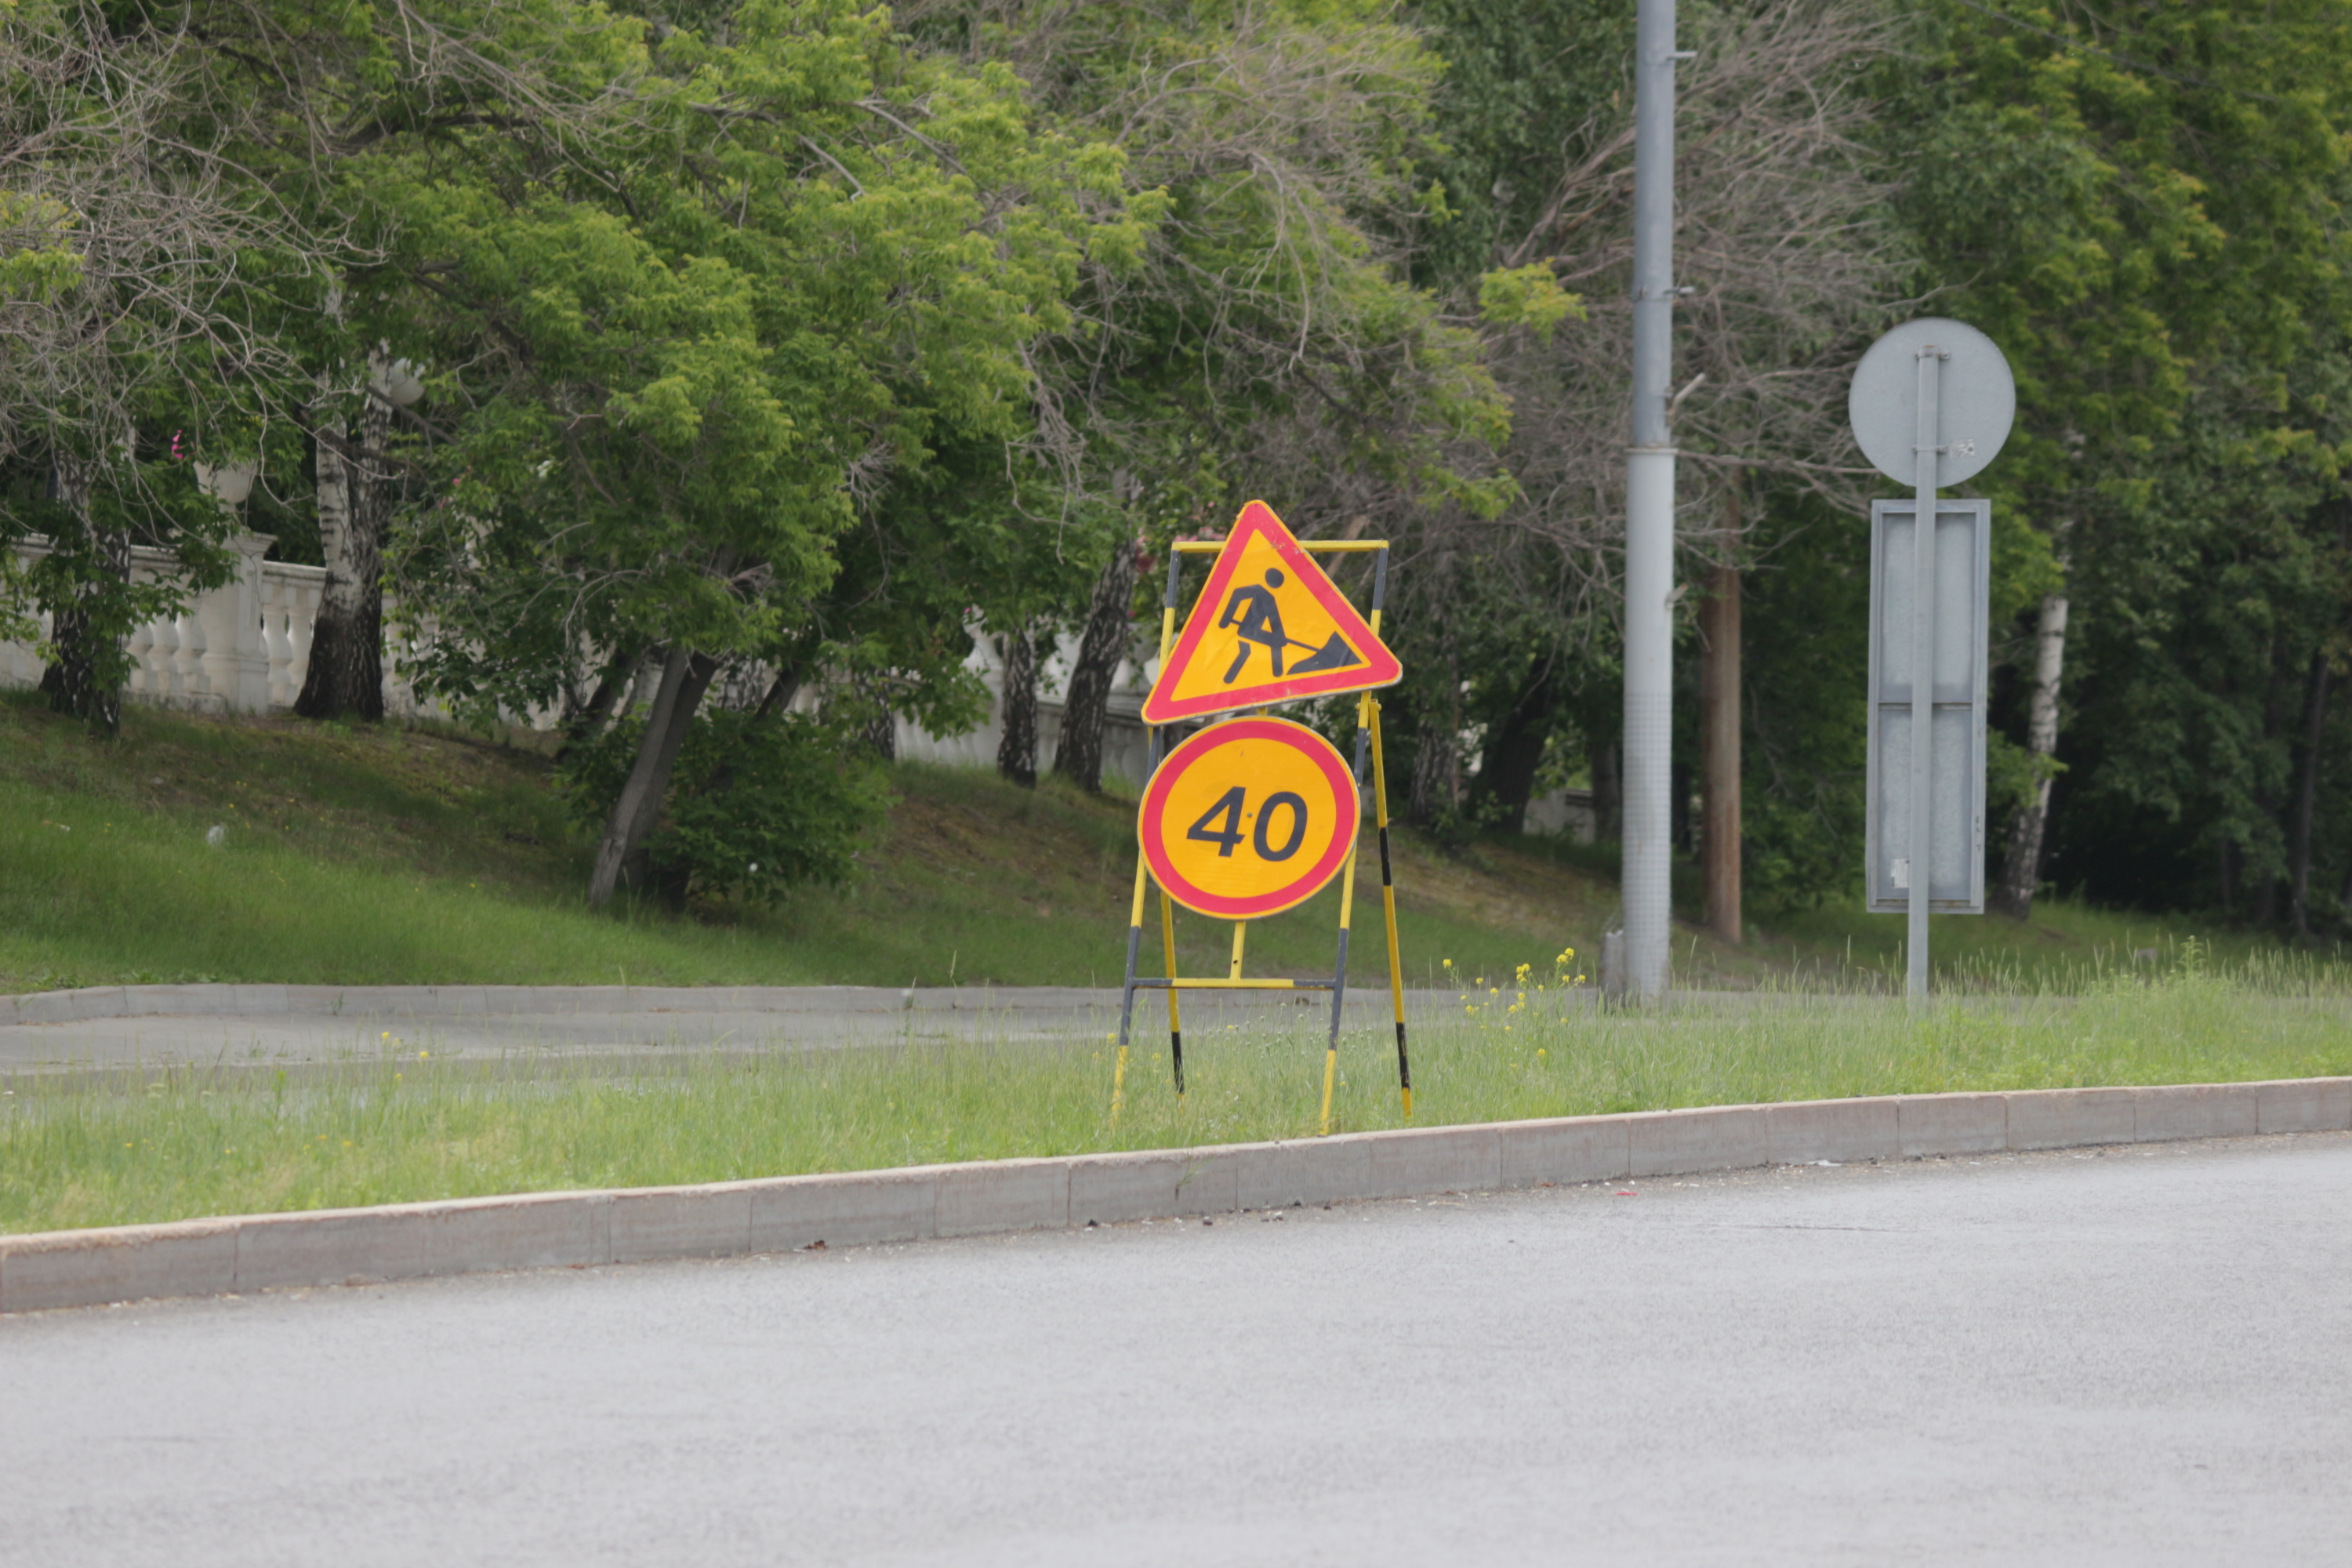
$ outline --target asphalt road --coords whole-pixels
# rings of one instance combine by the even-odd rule
[[[518,1063],[581,1057],[600,1068],[691,1051],[776,1051],[916,1041],[1069,1039],[1117,1029],[1120,991],[1071,987],[903,988],[839,986],[630,990],[618,987],[187,987],[154,988],[185,993],[191,1010],[39,1023],[0,1022],[0,1078],[53,1078],[178,1065],[250,1072],[297,1065],[334,1065],[428,1050],[439,1057]],[[1316,1030],[1328,1019],[1328,992],[1189,993],[1182,1005],[1196,1028],[1226,1025]],[[1393,1006],[1387,990],[1349,987],[1346,1016],[1356,1028],[1384,1027]],[[1165,994],[1141,992],[1138,999],[1138,1038],[1164,1040]],[[1454,993],[1410,992],[1407,1010],[1414,1019],[1455,1010]],[[295,1005],[236,1010],[237,992],[297,993]]]
[[[2352,1134],[1797,1171],[1411,1203],[686,1265],[503,1276],[0,1319],[0,1561],[14,1564],[1543,1563],[2341,1563],[2352,1558]]]

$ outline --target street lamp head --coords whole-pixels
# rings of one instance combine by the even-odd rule
[[[383,388],[383,395],[396,408],[406,410],[421,399],[425,389],[416,365],[405,359],[393,362],[385,372]]]

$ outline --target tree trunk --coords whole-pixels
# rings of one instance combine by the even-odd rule
[[[2252,873],[2242,864],[2251,919],[2259,926],[2273,927],[2281,923],[2281,900],[2285,865],[2282,853],[2289,815],[2285,789],[2272,789],[2273,780],[2261,777],[2252,797],[2261,827],[2272,830],[2242,846],[2261,871]],[[2263,739],[2266,749],[2284,742],[2291,758],[2295,745],[2294,734],[2297,678],[2307,672],[2288,663],[2284,626],[2273,631],[2273,670],[2264,708]]]
[[[604,728],[628,685],[644,651],[642,647],[618,647],[605,666],[588,702],[566,725],[565,738],[555,754],[559,761]]]
[[[1494,825],[1514,835],[1525,832],[1525,816],[1548,740],[1556,700],[1556,687],[1549,665],[1523,690],[1510,710],[1494,729],[1485,748],[1477,779],[1479,795],[1494,810]]]
[[[1461,721],[1458,678],[1446,680],[1444,705],[1420,714],[1419,737],[1411,780],[1409,802],[1412,818],[1422,826],[1433,826],[1450,819],[1461,806],[1459,738]],[[1449,677],[1455,668],[1448,659]]]
[[[2038,626],[2034,684],[2030,701],[2027,748],[2042,774],[2031,796],[2013,822],[2003,864],[2003,874],[1992,900],[1996,910],[2021,921],[2028,920],[2039,879],[2053,782],[2046,764],[2054,754],[2059,725],[2059,705],[2069,602],[2063,595],[2049,595],[2042,602]]]
[[[383,718],[382,637],[382,545],[392,499],[383,457],[393,408],[383,388],[389,373],[389,357],[380,348],[370,353],[368,384],[355,444],[344,450],[344,432],[332,425],[322,426],[317,437],[320,522],[329,573],[318,610],[304,686],[294,706],[298,714],[310,719],[351,716],[375,721]]]
[[[2314,652],[2307,681],[2305,727],[2297,765],[2297,793],[2289,837],[2290,918],[2296,940],[2309,937],[2308,910],[2312,849],[2320,747],[2326,721],[2330,673],[2324,647]]]
[[[1140,541],[1121,541],[1103,570],[1093,591],[1084,632],[1066,692],[1055,770],[1090,794],[1100,794],[1108,704],[1117,667],[1127,654]]]
[[[1742,895],[1741,757],[1742,683],[1741,573],[1735,567],[1717,567],[1710,574],[1707,595],[1699,606],[1703,644],[1700,665],[1700,741],[1704,805],[1702,825],[1702,882],[1706,922],[1720,941],[1736,946],[1743,941]]]
[[[1595,841],[1603,842],[1618,837],[1621,831],[1622,792],[1614,743],[1591,744],[1589,756]]]
[[[618,885],[624,866],[642,847],[658,822],[671,774],[686,734],[718,668],[716,659],[676,647],[665,657],[662,681],[631,773],[610,814],[593,871],[589,900],[592,908],[606,905]]]
[[[805,667],[798,663],[791,663],[781,668],[755,711],[755,719],[764,721],[778,712],[789,710],[803,681]]]
[[[40,681],[54,711],[79,718],[91,732],[111,738],[121,731],[121,690],[114,667],[121,661],[104,657],[104,617],[87,605],[129,584],[131,562],[129,533],[118,528],[91,532],[89,464],[79,458],[59,457],[53,468],[56,499],[78,519],[83,532],[91,539],[98,560],[98,576],[76,585],[72,605],[54,613],[50,640],[57,656]]]
[[[996,759],[999,773],[1024,788],[1034,788],[1037,780],[1038,718],[1035,647],[1033,633],[1025,626],[1002,637],[1001,741]],[[1068,718],[1066,712],[1062,743],[1066,753],[1069,743]]]
[[[1687,855],[1694,849],[1693,820],[1690,806],[1696,782],[1695,770],[1687,760],[1671,762],[1669,767],[1670,810],[1669,815],[1669,842],[1674,851]]]

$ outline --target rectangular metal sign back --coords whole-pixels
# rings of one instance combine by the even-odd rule
[[[1870,624],[1866,857],[1866,907],[1871,912],[1903,913],[1907,910],[1912,876],[1927,874],[1932,912],[1982,913],[1984,900],[1986,736],[1990,532],[1990,501],[1938,499],[1936,505],[1931,808],[1925,852],[1916,847],[1910,820],[1915,500],[1874,501]]]

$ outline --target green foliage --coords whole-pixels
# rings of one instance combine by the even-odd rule
[[[2344,220],[2352,23],[2341,6],[2305,0],[2254,11],[2221,4],[2019,7],[2010,22],[1955,5],[1933,12],[1900,140],[1914,173],[1902,201],[1929,283],[1950,281],[1939,308],[1981,325],[2005,347],[2020,377],[2020,429],[1983,482],[2011,525],[1996,537],[2001,612],[2023,612],[2063,570],[2074,605],[2067,677],[2071,701],[2051,875],[2113,897],[2174,905],[2210,902],[2216,850],[2240,861],[2261,913],[2286,864],[2307,670],[2344,626],[2342,362],[2352,310]],[[2040,563],[2017,552],[2037,533],[2054,546]],[[2325,857],[2328,877],[2352,864]]]
[[[79,218],[68,205],[52,195],[0,189],[0,306],[20,300],[46,303],[53,300],[80,279],[84,256],[72,247]]]
[[[845,725],[793,713],[761,717],[719,708],[696,717],[674,770],[670,812],[646,847],[658,875],[690,892],[772,902],[795,885],[842,886],[856,875],[856,855],[887,816],[890,799],[881,771]],[[577,820],[591,830],[602,825],[620,794],[642,737],[642,721],[622,721],[568,756],[560,774]]]
[[[1479,278],[1479,303],[1482,318],[1493,326],[1526,328],[1547,344],[1561,321],[1584,321],[1587,317],[1580,298],[1559,288],[1549,264],[1537,263],[1519,268],[1487,271]]]
[[[1442,149],[1430,162],[1440,214],[1423,241],[1417,270],[1426,283],[1440,284],[1479,276],[1490,268],[1498,246],[1515,243],[1533,230],[1563,171],[1581,161],[1632,103],[1625,63],[1633,41],[1634,7],[1622,0],[1421,0],[1411,10],[1446,69],[1436,106]]]
[[[1864,813],[1867,633],[1870,548],[1867,524],[1812,500],[1777,497],[1757,538],[1759,566],[1747,574],[1744,588],[1743,820],[1745,890],[1765,910],[1808,907],[1859,889]]]

